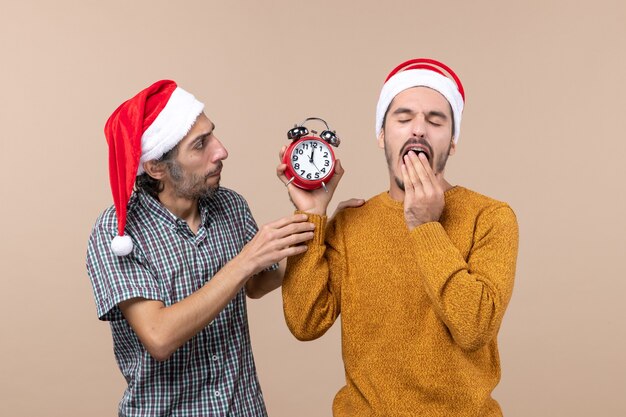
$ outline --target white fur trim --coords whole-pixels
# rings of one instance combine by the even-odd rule
[[[133,248],[133,244],[131,238],[126,235],[122,236],[115,236],[111,243],[111,248],[113,252],[116,256],[125,256],[131,253]]]
[[[457,143],[460,132],[461,120],[464,104],[463,99],[454,81],[440,74],[430,70],[424,69],[413,69],[400,72],[391,77],[384,85],[381,91],[376,110],[376,136],[378,136],[382,128],[383,119],[389,106],[396,95],[405,90],[414,87],[422,86],[431,88],[442,94],[450,104],[453,112],[455,127],[455,131],[454,142]]]
[[[157,159],[177,145],[180,141],[190,130],[198,116],[204,110],[204,104],[200,102],[191,94],[179,87],[177,87],[173,92],[165,106],[150,126],[146,130],[142,136],[141,143],[142,153],[139,164],[137,175],[143,174],[143,163],[148,161]]]

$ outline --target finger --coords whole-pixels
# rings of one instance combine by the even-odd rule
[[[415,193],[414,187],[409,177],[406,164],[401,165],[401,172],[404,185],[405,196],[405,200],[413,198]]]
[[[276,169],[276,173],[278,178],[285,184],[289,181],[288,180],[285,173],[287,166],[286,164],[279,164]]]
[[[412,185],[416,192],[422,190],[422,185],[420,181],[416,171],[416,167],[414,166],[414,162],[411,157],[413,153],[409,151],[409,154],[405,156],[405,162],[404,166],[406,170],[409,180],[410,184]],[[407,185],[405,182],[405,188]]]
[[[434,181],[433,183],[435,187],[435,189],[439,192],[443,192],[443,188],[444,189],[442,180],[443,178],[443,172],[439,172],[437,173],[433,173],[434,177]]]
[[[277,243],[278,247],[282,249],[283,248],[301,244],[302,243],[309,241],[314,238],[314,233],[310,231],[296,234],[292,234],[283,238],[278,240]]]
[[[287,148],[287,145],[283,145],[281,148],[281,150],[279,152],[279,160],[282,161]]]
[[[411,160],[416,173],[418,177],[420,183],[425,193],[431,192],[433,188],[432,182],[424,166],[424,159],[426,159],[426,165],[428,165],[428,161],[425,155],[421,154],[419,156],[412,152],[409,152],[409,156]]]
[[[363,199],[351,198],[351,199],[340,202],[337,207],[336,210],[337,211],[341,210],[345,208],[353,208],[362,206],[365,202],[365,200]]]
[[[418,156],[418,157],[421,162],[424,169],[430,180],[433,185],[435,185],[437,181],[437,177],[432,168],[430,165],[428,158],[422,153],[421,152]]]
[[[315,224],[308,222],[299,222],[295,223],[288,224],[280,228],[276,229],[276,238],[280,239],[287,236],[300,233],[310,232],[315,229]]]
[[[444,188],[442,180],[443,178],[443,172],[435,172],[430,165],[429,163],[428,166],[426,170],[430,177],[434,188],[436,192],[443,192],[443,188]]]
[[[344,168],[342,167],[341,160],[337,159],[335,164],[334,173],[333,177],[329,180],[327,184],[329,191],[329,192],[333,192],[336,188],[343,175],[345,172]]]
[[[284,217],[273,222],[267,224],[263,227],[269,227],[275,229],[280,229],[290,224],[294,223],[298,223],[305,222],[308,218],[307,214],[299,213],[300,214],[295,214],[291,216]]]
[[[279,252],[280,259],[282,259],[304,253],[308,249],[308,245],[296,245],[298,246],[293,246],[283,249]]]
[[[342,168],[341,160],[339,159],[336,160],[335,170],[335,174],[337,174],[340,176],[342,176],[343,175],[345,171],[343,167]]]

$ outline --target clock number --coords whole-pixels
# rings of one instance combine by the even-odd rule
[[[326,168],[322,168],[321,171],[323,173],[327,172],[326,171]]]
[[[324,152],[324,153],[323,157],[326,158],[328,157],[328,152]]]
[[[296,149],[296,153],[300,155],[303,155],[304,154],[304,150],[302,149]]]
[[[317,149],[318,145],[318,144],[314,142],[311,144],[312,148],[313,148]]]
[[[307,179],[311,179],[311,173],[308,173],[306,176]]]
[[[298,155],[293,154],[295,155],[292,156],[292,160],[295,161],[299,160],[298,159]]]
[[[324,166],[328,167],[330,165],[330,161],[329,160],[325,160],[324,162]]]
[[[304,176],[305,172],[305,170],[301,170],[301,171],[300,175],[303,176]]]
[[[297,171],[300,167],[300,164],[299,163],[295,163],[294,166],[294,167]]]
[[[315,179],[319,179],[319,177],[320,173],[318,172],[316,173],[315,174]]]

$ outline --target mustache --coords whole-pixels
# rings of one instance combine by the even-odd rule
[[[221,171],[223,167],[223,165],[222,161],[218,161],[218,164],[215,169],[207,173],[205,177],[207,178]]]
[[[412,145],[421,145],[427,149],[430,155],[433,155],[433,151],[431,146],[425,139],[421,138],[418,139],[414,138],[409,138],[404,144],[401,148],[399,155],[401,159],[404,153],[407,148],[408,147]]]

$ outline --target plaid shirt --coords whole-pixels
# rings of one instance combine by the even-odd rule
[[[202,226],[195,235],[185,222],[177,218],[155,199],[142,192],[135,193],[129,202],[126,231],[135,244],[132,253],[124,257],[115,257],[110,248],[112,238],[118,233],[114,206],[109,208],[98,218],[90,237],[87,256],[87,268],[93,287],[99,319],[110,321],[116,360],[128,384],[119,406],[119,416],[267,416],[254,364],[247,321],[245,289],[241,290],[212,323],[177,350],[168,361],[157,362],[148,353],[117,306],[122,301],[137,297],[162,301],[169,306],[191,295],[233,258],[257,232],[257,226],[243,197],[231,190],[220,188],[213,197],[199,202]]]

